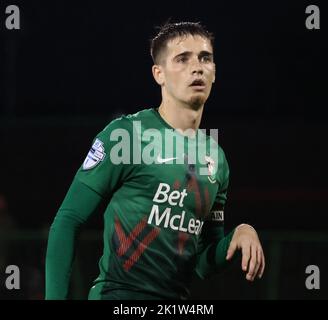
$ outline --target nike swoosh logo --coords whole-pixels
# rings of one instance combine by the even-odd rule
[[[177,159],[177,157],[165,158],[161,158],[161,157],[159,154],[157,157],[157,162],[160,163],[164,163]]]

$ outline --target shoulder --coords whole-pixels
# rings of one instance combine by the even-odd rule
[[[144,109],[137,112],[133,114],[129,114],[125,117],[128,117],[126,118],[132,121],[135,120],[147,120],[153,117],[154,109],[152,108],[147,108],[149,109]]]
[[[123,115],[115,119],[114,119],[108,124],[106,126],[103,130],[103,134],[107,134],[117,129],[129,130],[129,131],[133,129],[134,123],[134,122],[141,121],[141,122],[149,120],[153,117],[153,109],[146,109],[142,110],[137,112],[138,113]]]
[[[210,156],[208,159],[210,163],[212,161],[216,173],[218,181],[226,181],[229,176],[229,167],[225,152],[221,146],[218,142],[218,135],[213,135],[212,131],[210,135],[206,134],[207,143],[210,147]]]
[[[226,155],[222,147],[218,144],[218,155],[219,163],[221,163],[221,164],[226,166],[227,164],[227,160]]]
[[[207,134],[206,135],[207,145],[210,146],[211,150],[214,150],[214,154],[216,154],[217,155],[219,164],[221,163],[227,162],[226,156],[224,151],[222,147],[218,142],[218,136],[216,135],[215,137],[211,135]]]

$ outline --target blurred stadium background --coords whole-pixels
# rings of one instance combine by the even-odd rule
[[[216,50],[217,78],[202,121],[202,128],[220,128],[219,141],[227,155],[231,170],[231,181],[226,216],[227,231],[240,222],[253,223],[263,241],[267,262],[267,269],[263,280],[252,284],[246,282],[237,262],[230,270],[210,280],[201,281],[195,278],[192,287],[192,297],[196,299],[328,299],[327,166],[327,50],[326,13],[322,2],[316,1],[232,1],[200,2],[198,1],[165,2],[103,3],[73,4],[61,1],[49,3],[34,0],[12,2],[2,1],[0,5],[0,231],[0,299],[44,299],[44,258],[48,229],[77,169],[84,159],[93,138],[109,121],[118,116],[159,105],[161,93],[152,78],[148,41],[154,33],[154,25],[162,24],[170,17],[174,20],[201,21],[216,34]],[[72,280],[71,299],[85,299],[92,281],[98,274],[97,264],[101,253],[102,216],[100,211],[85,227],[81,235]],[[4,288],[5,265],[17,264],[21,271],[21,290],[9,291]],[[9,31],[5,29],[5,7],[10,4],[18,5],[21,12],[21,31]],[[309,31],[305,27],[305,7],[310,4],[317,4],[321,10],[321,29]],[[305,285],[307,265],[317,265],[321,272],[321,290],[306,290]]]

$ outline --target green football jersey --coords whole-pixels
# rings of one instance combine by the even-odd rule
[[[104,215],[103,254],[99,262],[100,273],[90,292],[89,299],[100,299],[120,291],[132,292],[130,298],[138,294],[161,299],[184,299],[188,298],[191,278],[196,268],[198,256],[207,244],[206,239],[211,231],[206,230],[206,224],[215,224],[215,232],[210,241],[214,239],[219,240],[223,237],[223,209],[225,204],[229,175],[228,165],[223,151],[212,137],[199,130],[191,137],[173,129],[164,121],[156,109],[147,109],[132,115],[124,116],[111,122],[103,131],[98,134],[83,164],[76,174],[76,179],[109,201]]]

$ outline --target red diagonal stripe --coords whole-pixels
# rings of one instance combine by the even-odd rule
[[[196,179],[195,176],[192,176],[188,183],[188,187],[187,185],[188,191],[194,191],[196,211],[197,216],[200,216],[201,212],[201,199],[199,187]]]
[[[182,255],[184,250],[185,244],[189,237],[189,235],[188,234],[183,232],[179,232],[178,237],[178,252],[181,256]]]
[[[143,218],[135,227],[128,236],[126,236],[124,230],[123,230],[120,222],[116,216],[115,218],[115,230],[118,236],[120,244],[120,246],[117,251],[118,256],[121,256],[126,253],[127,249],[128,250],[132,243],[145,227],[147,223],[146,221],[146,217]]]
[[[173,189],[178,190],[180,188],[181,184],[179,180],[176,180],[173,185]]]
[[[141,255],[144,251],[155,238],[159,235],[160,231],[160,229],[159,228],[155,228],[151,230],[139,244],[137,248],[134,252],[130,257],[130,258],[126,260],[123,266],[125,270],[126,271],[127,271],[137,262]]]
[[[117,217],[115,217],[115,230],[117,235],[119,239],[120,244],[126,241],[126,237],[124,232],[119,221]]]

